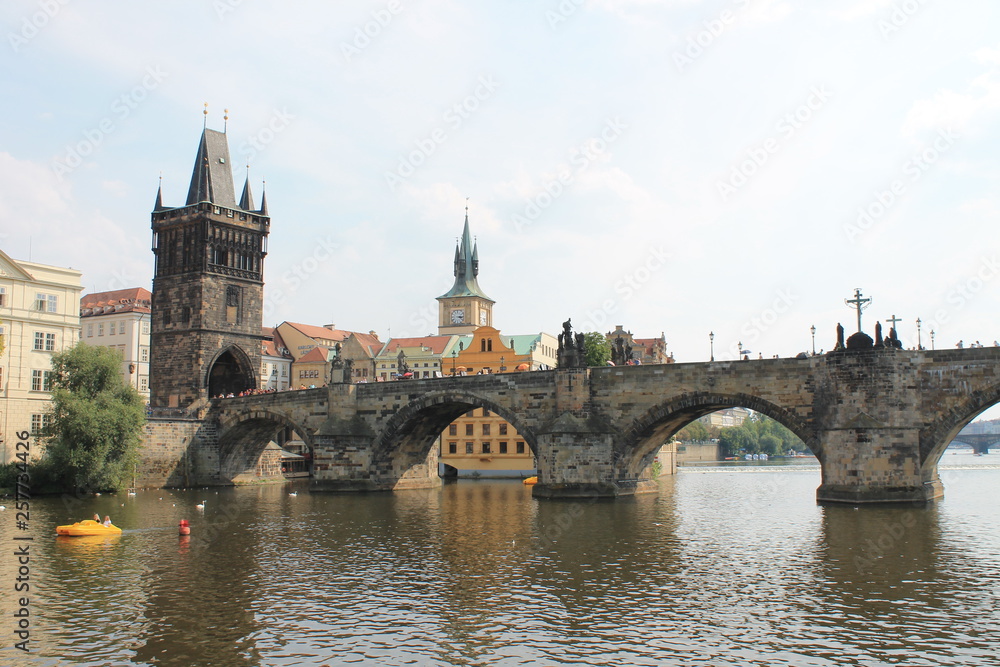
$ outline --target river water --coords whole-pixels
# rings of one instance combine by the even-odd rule
[[[820,472],[815,460],[687,467],[662,481],[660,493],[609,502],[533,501],[529,487],[510,481],[460,481],[437,490],[365,495],[313,494],[291,485],[230,489],[140,491],[136,496],[33,499],[28,531],[17,531],[11,500],[0,515],[1,665],[736,665],[1000,665],[1000,453],[982,457],[948,452],[941,463],[947,498],[929,506],[876,507],[818,506],[813,499]],[[30,536],[29,654],[12,648],[17,612],[15,536]],[[94,515],[108,513],[125,532],[116,538],[55,538],[54,526]],[[191,520],[192,535],[180,539],[176,527],[182,517]]]

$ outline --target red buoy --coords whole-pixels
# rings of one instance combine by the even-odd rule
[[[190,535],[190,529],[189,524],[187,520],[181,520],[179,526],[179,535]]]

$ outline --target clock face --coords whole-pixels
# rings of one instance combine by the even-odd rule
[[[459,324],[464,322],[465,318],[464,309],[456,309],[451,312],[451,319],[452,323]]]
[[[480,311],[479,315],[479,319],[480,325],[486,325],[487,323],[488,316],[486,311]]]

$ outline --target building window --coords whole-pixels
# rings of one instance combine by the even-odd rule
[[[41,434],[43,429],[51,423],[51,414],[31,414],[31,434],[36,436]]]
[[[140,387],[140,392],[148,392],[148,376],[141,376],[139,381]]]
[[[126,332],[126,322],[127,321],[123,320],[119,322],[119,326],[118,333],[121,334],[125,334]]]
[[[31,389],[33,391],[50,391],[52,383],[52,371],[32,370]]]
[[[474,424],[468,423],[465,426],[465,434],[468,436],[474,435]]]
[[[502,454],[507,454],[508,452],[508,443],[505,441],[500,441],[499,444],[499,453]]]
[[[466,442],[465,444],[466,454],[473,454],[474,452],[474,443],[472,442]]]
[[[516,453],[519,454],[524,454],[525,452],[525,446],[523,441],[517,441],[516,444]]]
[[[140,362],[149,362],[149,346],[141,346],[140,349]]]
[[[457,452],[457,442],[449,442],[449,454],[456,454]]]
[[[482,453],[485,454],[490,454],[491,452],[491,443],[487,441],[486,442],[482,442]]]
[[[288,366],[286,365],[282,365],[281,371],[281,375],[282,377],[286,377],[288,372]]]
[[[142,323],[141,332],[142,334],[147,335],[150,333],[150,326],[148,321],[143,321]]]
[[[97,335],[99,336],[103,336],[104,334],[104,324],[99,322],[98,326]]]
[[[0,306],[5,306],[6,304],[6,287],[0,286]]]
[[[486,423],[482,424],[482,435],[485,436],[489,436],[490,434],[490,425],[489,423]]]
[[[50,295],[36,292],[35,311],[56,313],[58,309],[58,297],[55,295]]]
[[[451,436],[457,435],[457,424],[453,423],[449,425],[449,435],[453,435]]]
[[[39,351],[55,351],[55,334],[51,333],[35,332],[34,335],[34,344],[33,349]]]
[[[92,323],[87,324],[87,336],[89,337],[93,337],[94,333],[94,327]]]
[[[499,435],[507,435],[508,433],[507,429],[509,424],[505,423],[501,423],[500,425],[499,423]]]

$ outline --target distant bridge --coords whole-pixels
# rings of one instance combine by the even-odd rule
[[[965,428],[955,436],[954,441],[966,444],[972,447],[976,454],[988,454],[990,447],[1000,443],[1000,430],[994,433],[981,431],[977,432],[971,426]]]
[[[870,350],[837,352],[800,359],[776,359],[572,369],[364,384],[349,384],[241,398],[214,400],[186,418],[150,420],[144,457],[147,480],[171,484],[230,484],[252,479],[265,446],[280,428],[291,427],[314,453],[313,490],[374,491],[430,487],[440,484],[434,441],[453,419],[473,408],[487,408],[515,426],[536,456],[539,480],[532,493],[537,497],[612,497],[656,490],[650,467],[658,448],[692,420],[719,409],[742,406],[772,417],[794,432],[819,459],[823,473],[817,500],[855,503],[921,501],[943,495],[936,463],[949,443],[982,411],[1000,401],[1000,347],[938,351]]]

